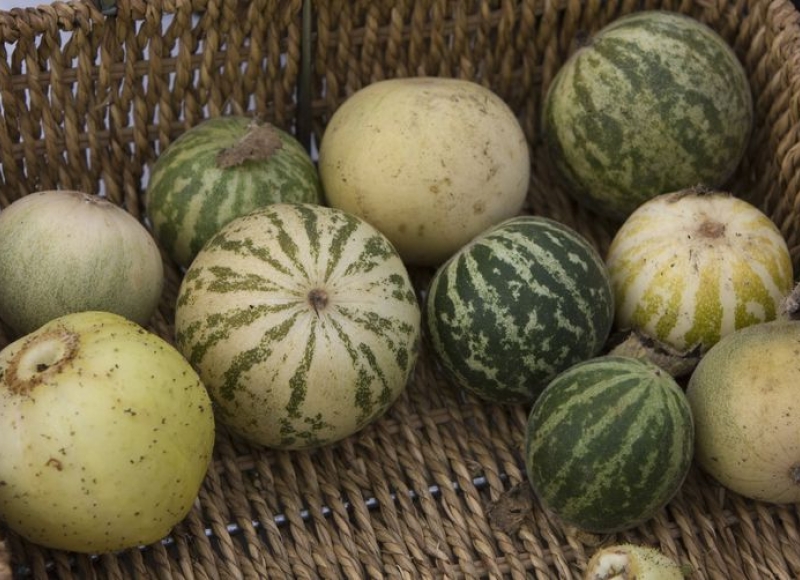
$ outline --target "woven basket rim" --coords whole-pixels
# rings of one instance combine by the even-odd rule
[[[445,0],[368,1],[320,0],[194,0],[117,0],[115,15],[103,15],[95,0],[71,0],[22,9],[0,10],[0,47],[21,62],[0,71],[0,206],[43,186],[107,187],[103,193],[141,219],[146,169],[172,140],[204,117],[241,111],[287,126],[313,151],[332,112],[359,87],[385,77],[431,75],[469,77],[495,89],[513,106],[535,150],[540,128],[537,108],[547,83],[574,46],[574,35],[631,10],[665,7],[710,22],[729,40],[758,90],[754,104],[760,126],[735,181],[743,196],[750,194],[781,229],[800,268],[800,14],[790,0],[644,0],[639,2],[511,0],[452,2]],[[800,577],[800,511],[797,506],[773,506],[751,501],[725,490],[694,468],[675,501],[637,529],[608,536],[587,535],[565,526],[539,505],[526,481],[520,450],[526,407],[501,408],[481,402],[447,384],[426,350],[409,390],[387,416],[340,444],[316,451],[283,453],[257,448],[220,429],[212,467],[190,515],[161,543],[98,557],[47,550],[9,533],[7,540],[19,578],[72,577],[255,578],[261,577],[580,578],[588,558],[598,547],[614,541],[634,541],[656,546],[695,570],[693,580],[714,580]],[[535,159],[528,210],[574,226],[601,250],[608,246],[613,225],[580,207],[562,192],[540,158]],[[165,298],[148,329],[172,341],[174,302],[183,272],[168,262]],[[67,44],[54,42],[61,32],[77,32],[86,43],[67,58]],[[16,101],[22,94],[47,106],[27,108]],[[430,277],[430,269],[412,272],[421,289]],[[0,325],[0,346],[10,343],[11,334]],[[136,36],[149,25],[159,38]],[[42,62],[37,82],[31,81],[37,58]],[[162,48],[160,61],[150,57]]]

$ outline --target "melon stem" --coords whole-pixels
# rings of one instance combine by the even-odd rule
[[[610,551],[607,553],[602,554],[596,562],[594,567],[588,571],[588,578],[595,580],[623,580],[627,579],[630,565],[630,559],[627,553],[620,551]]]
[[[328,294],[322,289],[315,288],[309,292],[308,297],[309,304],[310,304],[319,318],[320,311],[325,309],[329,301]]]
[[[268,161],[283,145],[280,135],[274,126],[268,123],[260,125],[253,123],[245,135],[235,144],[220,151],[216,157],[217,168],[224,169],[239,166],[248,161]]]
[[[45,381],[47,377],[58,373],[76,357],[79,349],[79,336],[75,333],[62,328],[56,328],[50,331],[35,336],[25,342],[7,366],[5,377],[5,383],[12,392],[19,395],[27,395],[38,385]]]
[[[705,219],[698,228],[698,232],[701,236],[714,239],[719,238],[724,236],[726,229],[725,224],[711,219]]]

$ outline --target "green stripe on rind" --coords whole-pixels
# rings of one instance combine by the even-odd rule
[[[584,530],[605,533],[631,528],[647,520],[672,499],[686,477],[693,457],[694,431],[690,408],[683,392],[672,377],[654,365],[634,359],[608,356],[596,358],[574,366],[554,379],[535,403],[528,418],[525,455],[529,481],[543,503],[567,522]]]
[[[425,307],[425,322],[432,348],[446,375],[456,384],[486,399],[504,403],[532,401],[552,377],[572,364],[596,355],[604,345],[613,321],[613,301],[610,284],[602,259],[592,246],[576,232],[552,220],[530,216],[520,216],[501,223],[462,249],[437,271],[431,283]]]
[[[265,205],[278,202],[322,203],[323,197],[316,169],[308,154],[296,139],[282,130],[275,128],[283,144],[268,161],[247,161],[237,167],[217,168],[216,157],[220,150],[234,145],[245,135],[254,120],[233,116],[211,118],[185,132],[160,154],[152,170],[146,193],[147,213],[156,236],[177,263],[186,266],[210,237],[233,218]]]
[[[745,150],[753,119],[752,98],[747,78],[733,50],[713,31],[696,20],[674,13],[647,11],[619,19],[598,33],[588,46],[578,50],[559,71],[551,85],[543,107],[543,138],[551,159],[569,190],[581,201],[599,213],[624,218],[639,204],[655,195],[700,184],[717,188],[733,173]]]
[[[176,344],[197,369],[217,402],[222,420],[244,424],[240,431],[273,447],[302,448],[317,446],[340,438],[341,431],[355,432],[385,412],[405,386],[416,360],[419,338],[419,305],[403,264],[391,244],[373,228],[357,218],[327,207],[299,204],[277,204],[236,219],[216,234],[186,272],[179,294],[176,316]],[[328,292],[331,304],[322,314],[313,311],[308,301],[308,290],[322,287]],[[336,366],[336,360],[350,360],[350,367]],[[319,412],[320,400],[332,413]]]

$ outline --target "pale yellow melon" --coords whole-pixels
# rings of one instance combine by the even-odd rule
[[[421,77],[387,80],[372,84],[355,93],[338,108],[329,121],[320,145],[319,170],[327,203],[365,219],[389,238],[405,262],[424,265],[439,264],[483,230],[519,213],[527,194],[530,172],[529,148],[520,124],[507,104],[493,92],[476,83],[455,79]]]
[[[797,361],[800,350],[800,321],[777,320],[772,322],[750,326],[728,335],[715,345],[702,359],[690,378],[687,393],[696,425],[695,457],[698,464],[727,488],[747,497],[774,503],[800,503],[800,366]]]

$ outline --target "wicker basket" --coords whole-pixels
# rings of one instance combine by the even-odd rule
[[[0,13],[0,207],[35,190],[65,187],[101,193],[140,217],[147,170],[160,151],[183,131],[207,116],[234,113],[253,114],[293,130],[311,148],[318,140],[330,115],[352,91],[381,78],[412,75],[456,76],[475,80],[497,91],[518,114],[534,150],[534,169],[528,211],[551,216],[576,228],[604,250],[614,227],[576,207],[554,184],[540,153],[538,114],[545,89],[579,37],[634,9],[661,8],[687,13],[714,27],[734,48],[746,67],[755,97],[756,127],[747,155],[729,188],[759,205],[775,220],[789,243],[796,266],[800,266],[800,122],[800,17],[789,0],[622,0],[351,0],[256,0],[120,0],[103,11],[87,0]],[[193,510],[163,543],[95,557],[46,550],[8,533],[12,565],[18,578],[437,578],[580,578],[588,558],[602,543],[627,540],[656,546],[693,569],[691,579],[792,579],[800,577],[800,511],[794,506],[774,506],[750,501],[726,491],[694,468],[678,496],[652,520],[633,530],[611,536],[584,535],[564,526],[534,500],[524,475],[521,446],[527,408],[485,405],[444,383],[424,351],[411,385],[387,416],[342,443],[311,452],[276,452],[252,446],[219,429],[214,461]],[[180,271],[167,263],[168,284],[151,329],[169,340]],[[11,337],[0,333],[0,347]],[[424,284],[426,272],[414,272]]]

